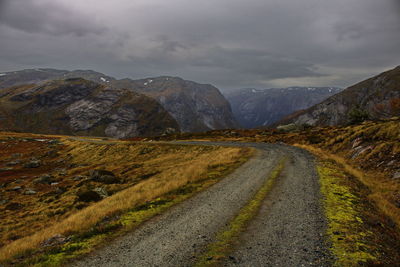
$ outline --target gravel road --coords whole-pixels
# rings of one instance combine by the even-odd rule
[[[329,257],[324,242],[325,222],[319,201],[320,193],[318,180],[311,155],[301,149],[289,148],[291,150],[289,162],[273,189],[264,201],[259,213],[250,223],[247,229],[242,235],[234,252],[223,265],[227,266],[330,266]]]
[[[215,234],[225,227],[228,223],[257,191],[281,158],[285,156],[289,158],[283,174],[264,202],[259,214],[250,225],[248,231],[244,232],[236,251],[224,265],[243,266],[301,266],[310,265],[327,266],[329,258],[325,252],[322,234],[324,230],[325,224],[321,210],[318,182],[312,157],[303,150],[283,145],[234,143],[218,143],[206,142],[207,145],[249,146],[257,148],[256,155],[230,175],[211,187],[156,217],[134,231],[118,239],[81,260],[71,264],[75,266],[190,266],[196,261],[196,257],[204,251],[207,245],[214,240]],[[190,142],[189,144],[206,144],[203,142]]]

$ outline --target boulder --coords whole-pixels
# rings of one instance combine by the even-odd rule
[[[41,166],[41,161],[39,160],[32,160],[24,164],[24,167],[27,168],[37,168]]]
[[[110,171],[104,170],[93,170],[89,171],[89,178],[94,181],[107,184],[112,184],[119,183],[120,181],[120,179],[114,175],[115,174]]]
[[[26,195],[35,195],[37,192],[35,190],[31,189],[28,188],[23,194]]]
[[[54,180],[54,176],[47,174],[45,175],[43,175],[38,178],[34,179],[33,182],[33,183],[38,184],[51,184]]]
[[[77,196],[78,196],[78,200],[84,202],[95,202],[100,201],[103,197],[97,192],[93,190],[87,189],[85,190],[78,191]]]
[[[400,171],[398,171],[394,173],[392,177],[392,179],[400,179]]]

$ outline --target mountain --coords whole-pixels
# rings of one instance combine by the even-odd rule
[[[130,90],[113,88],[80,78],[69,78],[60,80],[52,80],[38,84],[18,85],[0,90],[0,129],[11,131],[20,131],[37,133],[106,136],[122,138],[144,135],[159,135],[171,131],[179,131],[179,125],[164,108],[154,100],[144,95],[136,93]]]
[[[368,119],[372,120],[389,118],[395,116],[400,116],[400,66],[388,71],[387,71],[349,87],[343,91],[310,108],[292,115],[280,122],[280,124],[284,124],[293,123],[297,125],[325,126],[330,125],[342,125],[359,122]]]
[[[237,124],[232,113],[229,103],[215,86],[205,84],[201,84],[175,77],[158,77],[138,80],[125,79],[114,82],[113,84],[120,88],[129,88],[135,91],[146,95],[157,100],[178,122],[183,132],[194,132],[205,131],[214,129],[235,128]]]
[[[195,132],[227,128],[233,128],[237,126],[229,103],[215,86],[205,84],[201,84],[185,80],[178,77],[159,77],[135,80],[131,79],[124,79],[118,80],[114,78],[95,71],[85,70],[79,70],[71,71],[48,69],[31,69],[22,71],[10,72],[0,74],[0,89],[12,86],[26,84],[39,84],[50,80],[72,78],[80,77],[110,87],[120,89],[128,89],[132,91],[146,95],[154,99],[164,107],[178,123],[181,130],[185,132]]]
[[[236,91],[230,92],[225,95],[232,107],[233,113],[237,121],[245,128],[251,128],[270,125],[278,121],[284,117],[298,110],[307,108],[322,101],[330,96],[339,92],[343,89],[332,87],[290,87],[288,88],[256,89],[241,89]]]
[[[10,72],[0,73],[0,89],[18,85],[29,84],[36,84],[51,80],[59,79],[78,78],[82,78],[93,81],[98,83],[107,84],[116,79],[101,73],[89,70],[76,70],[72,71],[44,68],[39,69],[28,69],[17,71]]]

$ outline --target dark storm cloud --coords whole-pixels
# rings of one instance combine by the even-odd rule
[[[56,1],[26,0],[3,0],[1,6],[2,10],[0,14],[0,24],[23,31],[30,33],[43,33],[57,35],[73,34],[77,36],[82,36],[91,33],[98,34],[102,33],[105,29],[104,27],[100,27],[92,22],[89,18],[77,11],[68,8],[67,5],[61,4]]]
[[[212,83],[222,88],[287,86],[296,85],[319,85],[346,86],[399,64],[400,30],[400,0],[338,0],[332,1],[310,0],[218,0],[212,1],[166,0],[119,0],[109,1],[87,0],[9,0],[0,2],[0,69],[6,70],[29,67],[90,68],[119,77],[129,76],[135,78],[160,75],[175,75],[201,82]]]

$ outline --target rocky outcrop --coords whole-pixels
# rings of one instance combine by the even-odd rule
[[[400,65],[394,69],[385,72],[354,85],[316,105],[306,110],[292,116],[282,121],[281,124],[293,123],[300,125],[322,126],[331,125],[342,125],[360,122],[367,119],[382,119],[400,115]]]
[[[343,89],[332,87],[292,87],[288,88],[256,89],[242,89],[224,94],[230,103],[235,117],[241,126],[245,128],[251,128],[271,125],[288,115],[296,111],[310,107],[341,91]]]
[[[136,93],[131,90],[117,89],[80,78],[71,78],[63,80],[54,80],[38,85],[14,87],[3,90],[4,94],[0,99],[5,104],[0,107],[0,129],[52,134],[72,134],[85,135],[108,136],[118,138],[124,138],[137,136],[160,135],[166,132],[179,131],[179,126],[172,116],[156,101],[142,94]]]

